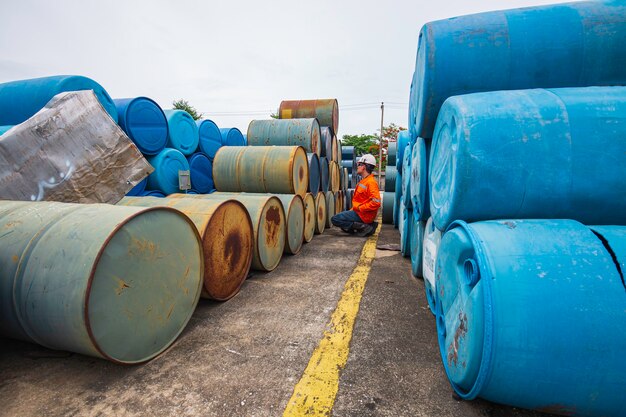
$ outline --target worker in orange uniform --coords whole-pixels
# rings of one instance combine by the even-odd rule
[[[376,166],[376,160],[372,154],[367,154],[360,157],[357,162],[357,174],[362,177],[355,189],[352,201],[352,210],[344,211],[333,216],[330,221],[336,226],[340,227],[343,231],[363,237],[372,235],[376,230],[378,223],[374,221],[381,203],[380,193],[378,185],[372,173]]]

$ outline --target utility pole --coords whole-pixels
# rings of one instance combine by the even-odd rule
[[[382,191],[383,185],[381,181],[382,175],[382,161],[383,137],[384,103],[385,102],[381,102],[381,120],[380,137],[379,148],[378,177],[378,181],[379,187]]]

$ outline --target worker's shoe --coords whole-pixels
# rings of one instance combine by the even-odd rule
[[[349,234],[351,234],[355,233],[355,230],[351,227],[349,228],[341,228],[341,230]]]
[[[371,236],[375,231],[379,223],[375,222],[374,222],[370,224],[367,224],[356,222],[354,223],[353,224],[353,228],[356,230],[355,235],[360,237],[364,237]]]

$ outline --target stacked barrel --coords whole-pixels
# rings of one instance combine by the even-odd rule
[[[623,275],[626,268],[626,89],[626,18],[626,5],[618,2],[581,2],[464,16],[426,24],[420,33],[409,111],[410,142],[405,151],[403,164],[410,160],[411,240],[423,250],[417,275],[423,275],[428,303],[435,317],[442,361],[453,390],[465,400],[480,397],[496,402],[565,415],[625,415],[626,409],[622,393],[626,391],[626,366],[621,359],[626,348],[626,286]]]

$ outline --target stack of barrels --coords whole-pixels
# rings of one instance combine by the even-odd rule
[[[626,58],[626,5],[618,2],[579,2],[566,4],[493,12],[428,23],[421,30],[410,96],[409,125],[410,140],[403,154],[402,182],[409,171],[410,183],[402,189],[403,200],[411,196],[409,205],[401,205],[400,224],[412,216],[408,226],[411,258],[421,262],[416,275],[423,275],[428,303],[435,317],[442,361],[453,389],[465,400],[480,397],[500,403],[565,415],[625,415],[626,369],[622,356],[626,349],[626,180]]]

